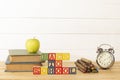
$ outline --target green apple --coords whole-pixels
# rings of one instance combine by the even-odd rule
[[[38,39],[32,38],[34,39],[28,39],[26,42],[26,48],[29,53],[36,53],[39,49],[40,47],[40,43]]]

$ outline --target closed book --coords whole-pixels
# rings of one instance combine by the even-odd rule
[[[5,63],[6,65],[6,70],[4,71],[9,72],[27,72],[32,71],[34,66],[42,66],[42,63],[40,62],[10,62],[10,58],[8,57]]]
[[[9,51],[9,55],[13,56],[12,55],[14,56],[15,54],[16,56],[19,55],[17,56],[24,55],[22,56],[26,55],[30,56],[31,55],[41,55],[41,52],[39,51],[35,53],[30,53],[26,51],[28,50],[24,49],[10,49]]]
[[[42,62],[41,59],[41,52],[39,51],[36,53],[28,53],[27,50],[23,49],[13,49],[9,50],[9,52],[10,58],[9,56],[10,60],[10,62]]]
[[[33,55],[29,56],[10,56],[10,62],[43,62],[41,60],[41,56],[40,55],[36,56],[31,56]]]

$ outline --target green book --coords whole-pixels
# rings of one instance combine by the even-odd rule
[[[41,60],[41,52],[39,51],[36,53],[28,53],[27,50],[23,49],[12,49],[10,50],[9,51],[9,56],[10,62],[41,62],[44,60]]]
[[[36,53],[28,53],[26,49],[10,49],[9,51],[9,55],[28,55],[26,56],[33,55],[41,55],[41,52],[39,51]]]

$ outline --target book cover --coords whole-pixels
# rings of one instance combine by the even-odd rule
[[[22,55],[27,55],[28,56],[33,55],[37,56],[35,55],[41,55],[41,52],[39,51],[36,53],[28,53],[27,50],[23,49],[10,49],[9,51],[9,55],[13,56],[14,54],[14,56],[17,55],[15,56]]]
[[[32,71],[33,70],[33,66],[42,66],[42,63],[40,62],[10,62],[10,60],[9,55],[5,63],[6,64],[6,68],[5,72],[23,72]]]
[[[43,62],[41,60],[41,56],[39,55],[35,55],[37,56],[33,55],[29,56],[25,55],[26,56],[20,55],[15,56],[17,55],[13,56],[9,56],[10,60],[10,62]]]
[[[27,50],[23,49],[12,49],[8,51],[10,52],[9,53],[10,57],[9,55],[10,62],[42,62],[41,59],[41,52],[39,51],[36,53],[28,53]]]

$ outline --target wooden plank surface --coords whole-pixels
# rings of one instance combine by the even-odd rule
[[[0,62],[0,80],[120,80],[120,62],[116,62],[112,68],[108,70],[101,70],[100,68],[99,73],[83,73],[79,71],[78,70],[76,75],[33,75],[32,72],[4,72],[5,66],[4,62]],[[75,66],[73,62],[64,62],[63,66]],[[46,65],[45,63],[44,65]]]
[[[62,18],[66,17],[77,18],[120,18],[120,0],[98,0],[100,1],[92,0],[0,0],[0,17],[42,17],[51,18],[49,17],[57,18],[55,17]]]

